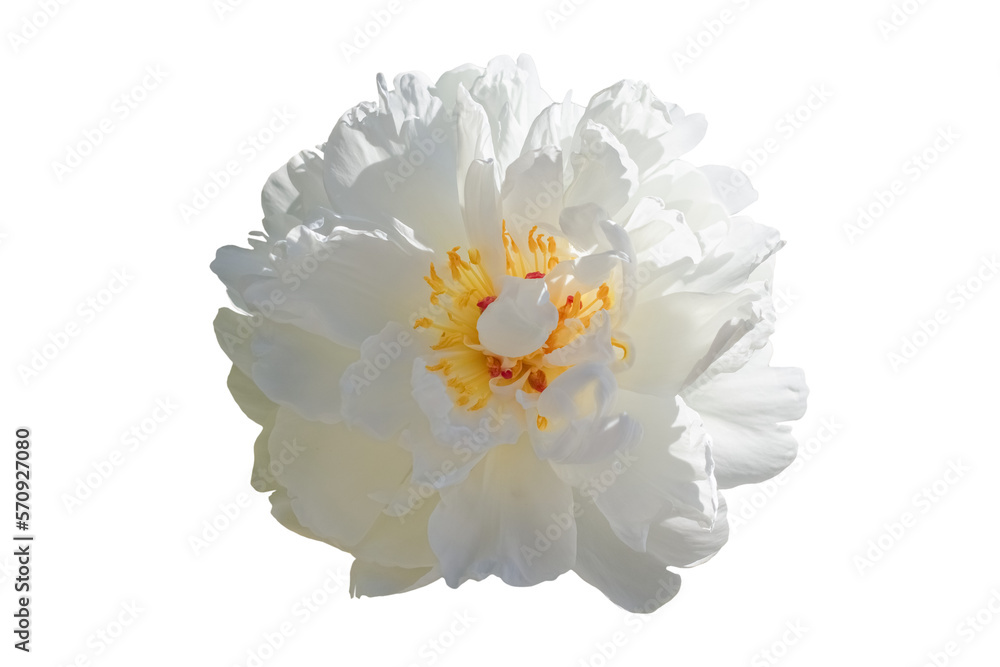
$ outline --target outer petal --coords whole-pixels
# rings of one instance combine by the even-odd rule
[[[758,320],[752,306],[757,295],[752,289],[739,293],[706,294],[690,292],[673,293],[646,303],[634,312],[627,331],[633,342],[631,353],[634,358],[632,366],[618,375],[619,387],[662,396],[675,396],[690,377],[697,375],[749,331]]]
[[[396,219],[411,227],[423,244],[441,248],[450,247],[461,234],[461,216],[456,178],[456,137],[446,110],[439,99],[432,94],[428,81],[420,74],[400,74],[394,81],[395,90],[389,91],[382,75],[377,78],[379,104],[363,103],[345,114],[334,128],[326,145],[325,158],[325,185],[333,210],[339,213],[369,218],[381,222]]]
[[[712,558],[727,542],[729,535],[728,512],[725,500],[720,493],[718,509],[714,523],[708,528],[696,521],[683,517],[672,517],[651,528],[646,543],[647,552],[665,565],[680,567],[691,567],[702,563]]]
[[[350,229],[338,226],[328,237],[301,226],[291,232],[287,240],[277,246],[272,256],[272,277],[256,281],[245,287],[243,292],[247,301],[270,313],[271,319],[292,324],[342,345],[357,349],[368,336],[378,333],[387,321],[409,322],[415,306],[426,301],[426,292],[421,280],[432,255],[428,250],[414,243],[404,235],[406,228],[388,226],[384,229]]]
[[[275,239],[284,238],[290,230],[312,216],[317,210],[331,207],[323,183],[323,150],[319,149],[302,151],[291,158],[285,166],[277,170],[270,176],[262,190],[261,201],[264,214],[263,227],[268,237]]]
[[[516,444],[498,447],[490,451],[461,484],[441,490],[441,501],[430,518],[429,533],[431,546],[440,561],[443,575],[449,586],[456,587],[468,579],[480,580],[494,574],[510,585],[527,586],[554,579],[574,566],[576,555],[576,526],[572,519],[574,502],[570,488],[560,481],[547,463],[538,460],[528,442],[524,440]],[[545,538],[546,530],[555,523],[561,533],[554,539]]]
[[[586,120],[587,124],[581,129],[579,149],[571,156],[574,172],[573,181],[567,189],[564,202],[567,207],[591,203],[598,205],[613,216],[624,206],[635,191],[638,183],[636,165],[623,145],[603,126]]]
[[[794,460],[798,446],[791,433],[791,427],[781,422],[800,419],[805,413],[808,392],[802,371],[796,368],[775,368],[768,366],[772,349],[768,346],[754,353],[747,365],[733,373],[720,372],[708,375],[707,380],[684,392],[685,399],[701,416],[712,438],[717,477],[721,488],[728,488],[742,484],[762,482],[778,474]]]
[[[337,380],[344,370],[357,356],[357,352],[336,344],[325,338],[302,330],[295,326],[263,320],[254,335],[251,347],[254,358],[252,373],[254,383],[274,402],[293,409],[306,419],[334,423],[341,421],[341,392]]]
[[[529,127],[543,108],[553,102],[541,88],[535,64],[529,56],[521,54],[516,62],[507,56],[500,56],[490,61],[483,75],[475,81],[471,89],[472,96],[481,103],[486,110],[491,124],[496,157],[502,171],[520,154]]]
[[[553,464],[560,477],[577,488],[583,496],[592,500],[606,517],[618,538],[637,551],[645,551],[650,527],[669,517],[678,516],[693,520],[706,527],[711,527],[717,512],[717,495],[709,440],[697,415],[682,403],[621,391],[618,406],[642,425],[642,439],[635,447],[601,463],[585,465]]]
[[[681,580],[678,575],[666,569],[660,561],[650,554],[637,552],[624,544],[611,529],[605,517],[588,503],[577,517],[578,533],[577,560],[573,570],[585,581],[600,590],[614,603],[631,613],[651,613],[673,598],[679,591]]]
[[[563,154],[570,154],[572,150],[572,142],[575,131],[586,108],[571,101],[571,94],[568,92],[562,103],[555,103],[545,108],[533,121],[528,131],[521,154],[523,155],[548,146],[558,147]]]
[[[376,597],[407,592],[423,587],[440,578],[440,573],[437,568],[424,567],[420,568],[403,568],[382,566],[357,558],[352,565],[350,587],[351,597]]]
[[[410,462],[406,452],[394,445],[373,440],[340,424],[330,425],[305,420],[286,408],[280,408],[268,443],[272,461],[281,461],[282,466],[275,466],[275,478],[287,491],[293,512],[301,525],[322,539],[347,551],[362,539],[380,515],[384,505],[372,499],[372,495],[382,490],[396,488],[409,472]]]
[[[665,103],[657,98],[645,83],[624,80],[596,94],[590,101],[580,123],[581,128],[591,121],[604,125],[625,147],[638,168],[638,177],[642,180],[692,148],[703,138],[707,125],[705,119],[701,114],[687,116],[678,105]]]

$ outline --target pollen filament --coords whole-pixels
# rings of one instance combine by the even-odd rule
[[[515,385],[527,393],[540,393],[568,368],[553,366],[545,361],[545,355],[570,343],[580,335],[597,312],[611,308],[613,300],[607,283],[585,294],[575,293],[556,306],[559,316],[558,323],[542,347],[528,355],[516,358],[501,357],[480,349],[477,325],[479,316],[497,299],[498,291],[481,262],[481,252],[474,248],[468,250],[465,259],[459,254],[460,246],[449,250],[447,277],[442,277],[432,262],[425,280],[430,287],[430,315],[415,319],[414,328],[434,329],[440,332],[439,340],[430,347],[439,353],[435,363],[426,366],[426,370],[441,374],[456,404],[472,411],[484,409],[493,393],[493,388]],[[527,234],[525,254],[510,233],[504,220],[502,227],[506,275],[540,280],[561,261],[556,238],[539,233],[536,225]],[[539,416],[538,428],[544,430],[547,422]],[[625,347],[618,342],[617,347],[625,354]]]

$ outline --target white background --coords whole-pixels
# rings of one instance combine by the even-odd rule
[[[0,549],[3,665],[254,665],[249,652],[264,653],[264,665],[846,665],[927,665],[995,666],[1000,647],[1000,542],[997,538],[997,334],[1000,282],[984,265],[1000,248],[995,206],[1000,6],[984,0],[909,2],[896,31],[879,25],[894,13],[891,0],[825,3],[781,0],[652,3],[628,0],[552,3],[410,0],[349,60],[342,49],[389,0],[359,3],[246,0],[231,7],[207,0],[160,3],[99,0],[61,4],[7,0],[0,18],[3,97],[0,274],[3,284],[2,541],[12,545],[14,429],[27,425],[33,432],[33,652],[13,650],[13,546]],[[509,588],[494,579],[452,591],[441,582],[399,597],[351,600],[345,586],[350,557],[283,529],[248,483],[256,426],[243,416],[225,388],[230,363],[216,345],[211,320],[228,299],[208,266],[218,245],[237,243],[260,224],[259,191],[269,173],[302,148],[323,142],[341,112],[375,96],[375,74],[419,69],[433,78],[456,65],[524,51],[534,56],[546,90],[557,100],[571,88],[578,103],[623,77],[648,81],[661,98],[708,116],[709,133],[690,160],[747,167],[761,196],[748,213],[783,232],[775,287],[783,297],[774,364],[803,366],[811,389],[809,412],[794,430],[807,445],[783,483],[728,492],[736,524],[730,542],[712,562],[686,572],[680,595],[652,617],[630,618],[573,574],[530,589]],[[231,159],[241,170],[201,213],[185,222],[179,210]],[[105,120],[112,131],[68,174],[54,167]],[[267,127],[276,109],[295,118],[251,157],[243,142]],[[119,465],[79,504],[65,502],[117,450]],[[847,234],[861,207],[878,210],[895,179],[899,193],[860,234]],[[236,505],[240,513],[203,548],[191,547],[207,526]],[[264,642],[286,622],[293,633],[275,653]],[[44,347],[51,356],[35,376],[21,373]],[[133,427],[152,431],[132,450],[121,438]],[[158,399],[178,406],[152,429]],[[914,172],[912,158],[926,152],[935,162]],[[949,127],[956,140],[933,143]],[[320,601],[306,615],[301,598]],[[135,105],[124,119],[122,94]],[[99,314],[85,302],[104,298]]]

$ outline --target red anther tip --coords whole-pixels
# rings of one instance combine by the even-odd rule
[[[481,312],[485,310],[487,306],[494,302],[498,298],[495,296],[488,296],[481,299],[478,303],[477,301],[477,306],[480,308]]]
[[[544,278],[545,274],[537,271],[532,271],[534,272],[527,273],[525,276],[526,279],[539,279]]]

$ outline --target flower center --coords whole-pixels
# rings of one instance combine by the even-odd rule
[[[432,316],[417,319],[413,327],[440,330],[440,337],[432,347],[437,353],[434,363],[426,366],[428,371],[441,373],[456,404],[473,411],[485,407],[494,390],[513,386],[529,393],[540,393],[569,366],[555,366],[545,360],[546,355],[569,344],[579,337],[597,312],[612,307],[612,297],[607,283],[584,294],[577,292],[560,299],[563,303],[552,302],[558,313],[558,323],[541,347],[525,356],[510,357],[493,354],[481,345],[477,328],[478,319],[497,298],[498,293],[493,281],[482,265],[480,251],[469,248],[466,260],[461,257],[457,246],[448,252],[449,277],[440,276],[432,262],[425,280],[431,288],[430,302]],[[528,279],[541,279],[561,261],[556,238],[537,233],[537,227],[532,227],[527,236],[527,252],[523,252],[503,223],[503,240],[506,257],[506,275]]]

